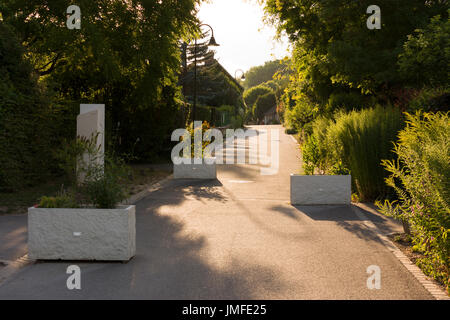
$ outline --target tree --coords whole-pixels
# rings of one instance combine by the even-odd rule
[[[258,85],[260,86],[253,87],[250,89],[244,92],[244,98],[246,105],[250,108],[252,108],[256,102],[259,97],[266,94],[274,92],[269,87],[262,85]]]
[[[405,81],[417,86],[429,85],[436,86],[443,86],[447,85],[450,78],[449,69],[450,71],[450,19],[444,19],[439,15],[432,18],[430,24],[423,29],[417,29],[413,35],[409,35],[407,40],[403,46],[403,52],[400,54],[398,63],[402,74],[405,79]]]
[[[269,111],[271,108],[276,107],[277,103],[275,95],[272,91],[269,93],[265,94],[258,97],[257,101],[255,102],[254,113],[255,118],[260,122],[264,119],[264,117],[265,113]]]
[[[273,80],[274,75],[278,72],[286,68],[287,61],[283,60],[277,60],[273,61],[268,61],[263,65],[254,67],[245,73],[245,78],[244,87],[247,89],[254,87],[269,81]]]
[[[313,101],[325,104],[329,96],[335,89],[350,88],[357,88],[363,93],[382,93],[388,98],[395,87],[402,85],[402,80],[397,71],[397,59],[407,35],[412,33],[416,28],[423,27],[431,17],[439,14],[446,15],[447,5],[444,1],[402,0],[381,0],[376,3],[381,8],[382,30],[369,30],[366,26],[367,15],[365,10],[373,3],[369,0],[353,1],[330,0],[326,1],[296,0],[279,1],[275,0],[265,0],[267,20],[277,24],[279,31],[287,33],[292,41],[297,44],[295,62],[297,70],[302,74],[300,79],[303,90]]]
[[[178,45],[180,39],[186,39],[197,30],[196,7],[200,0],[163,1],[155,0],[105,0],[99,1],[81,0],[76,3],[82,10],[81,30],[69,30],[66,26],[66,9],[72,2],[65,0],[11,0],[2,4],[3,20],[14,27],[26,49],[27,57],[37,73],[41,75],[41,82],[49,87],[54,88],[61,100],[82,103],[105,103],[107,108],[107,134],[116,133],[118,143],[114,146],[120,151],[129,153],[134,152],[136,156],[147,160],[165,151],[170,132],[180,125],[177,115],[180,106],[181,94],[177,85],[180,66],[180,57]]]
[[[0,72],[2,79],[0,85],[0,191],[13,191],[42,179],[48,173],[52,158],[51,147],[53,143],[48,101],[44,97],[33,73],[31,65],[23,58],[24,50],[12,28],[4,23],[0,22]]]

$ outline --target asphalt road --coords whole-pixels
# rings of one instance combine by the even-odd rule
[[[40,262],[25,267],[0,285],[0,299],[384,299],[434,299],[427,291],[383,244],[355,213],[350,206],[328,206],[294,207],[289,204],[289,175],[301,171],[300,154],[294,140],[285,134],[279,126],[269,127],[280,130],[280,166],[278,174],[271,176],[261,176],[259,165],[220,165],[217,181],[172,180],[159,191],[154,192],[137,204],[137,256],[127,264],[113,263]],[[66,286],[66,268],[73,264],[80,266],[82,273],[82,289],[70,291]],[[369,290],[366,283],[369,276],[366,271],[371,264],[381,267],[381,290]],[[385,232],[399,231],[400,227],[386,218],[365,211],[367,217]]]

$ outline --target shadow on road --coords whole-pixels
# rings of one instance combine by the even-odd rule
[[[305,215],[315,221],[322,221],[335,222],[337,226],[338,226],[351,233],[361,239],[368,241],[375,241],[381,243],[381,241],[374,232],[362,223],[363,221],[367,220],[376,223],[382,224],[385,220],[383,218],[370,212],[357,208],[355,210],[362,210],[366,219],[362,220],[353,210],[354,205],[339,205],[333,206],[331,205],[325,206],[294,206],[294,207],[300,215]]]
[[[233,259],[223,268],[216,267],[208,258],[206,251],[208,244],[204,236],[185,232],[185,226],[178,217],[160,213],[160,209],[166,205],[172,207],[183,203],[181,196],[178,203],[174,203],[172,199],[157,199],[153,196],[139,203],[137,209],[137,229],[138,255],[129,265],[133,265],[132,278],[136,281],[130,281],[130,292],[147,298],[170,299],[251,299],[260,294],[284,289],[284,284],[277,277],[275,271],[263,266]],[[195,185],[195,188],[209,186],[209,183],[200,183]],[[192,191],[186,191],[188,195]]]

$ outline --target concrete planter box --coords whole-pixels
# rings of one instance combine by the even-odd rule
[[[324,205],[347,204],[351,204],[351,176],[335,175],[337,176],[313,175],[308,176],[304,175],[291,175],[291,179],[290,183],[291,187],[291,205]]]
[[[115,209],[64,209],[30,208],[28,212],[28,254],[30,259],[45,260],[67,260],[128,261],[135,255],[136,247],[136,229],[135,206],[122,206]]]
[[[217,178],[216,162],[216,158],[210,158],[212,163],[212,164],[205,163],[204,159],[202,164],[183,164],[185,163],[178,164],[174,164],[174,179],[202,179],[207,180],[211,179],[212,180]]]

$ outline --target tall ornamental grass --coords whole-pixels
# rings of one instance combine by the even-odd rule
[[[312,134],[306,139],[306,143],[302,146],[305,174],[346,174],[351,173],[353,181],[353,187],[362,201],[370,201],[386,195],[389,189],[383,181],[387,174],[381,164],[383,159],[391,159],[394,155],[392,151],[393,142],[397,140],[397,135],[404,125],[400,111],[392,107],[384,108],[379,106],[374,108],[346,113],[342,112],[335,114],[334,120],[320,117],[315,120],[313,124]]]
[[[398,109],[390,107],[386,108],[378,106],[377,107],[360,111],[354,111],[337,117],[335,125],[330,127],[328,134],[329,141],[335,141],[337,157],[350,170],[356,190],[361,200],[366,201],[373,200],[379,197],[387,194],[388,190],[384,181],[386,173],[381,164],[383,159],[390,159],[394,156],[392,152],[393,142],[396,141],[398,133],[403,128],[403,122],[401,113]]]

